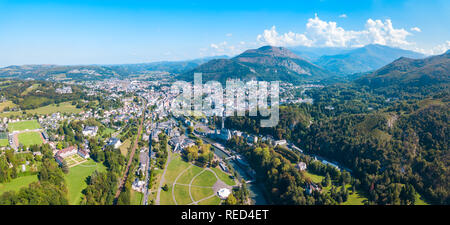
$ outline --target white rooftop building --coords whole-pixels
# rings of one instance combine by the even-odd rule
[[[219,197],[219,198],[224,199],[228,198],[228,197],[231,193],[231,191],[227,188],[221,188],[217,193]]]

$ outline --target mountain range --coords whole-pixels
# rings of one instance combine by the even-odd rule
[[[414,59],[402,57],[368,75],[359,78],[355,81],[360,84],[367,85],[373,89],[377,90],[392,91],[396,89],[408,90],[411,92],[419,92],[431,89],[448,89],[448,85],[450,84],[450,50],[445,53],[440,55],[432,56],[422,59]]]
[[[333,55],[324,55],[312,62],[328,70],[338,74],[349,74],[358,73],[376,70],[389,63],[401,57],[406,57],[415,59],[424,58],[426,55],[412,51],[375,44],[371,44],[363,47],[350,50],[342,51],[341,53]]]
[[[48,80],[92,80],[110,78],[124,78],[159,71],[174,74],[176,78],[184,80],[191,81],[195,72],[202,72],[204,80],[216,80],[223,82],[230,78],[239,78],[245,80],[255,79],[262,80],[278,80],[288,82],[304,82],[339,81],[346,79],[355,79],[376,70],[401,57],[406,57],[416,59],[425,57],[422,54],[406,50],[379,45],[368,45],[363,47],[350,49],[346,48],[317,48],[299,47],[287,49],[283,47],[265,46],[255,49],[251,49],[231,58],[227,56],[218,56],[182,61],[166,61],[149,63],[104,65],[34,65],[10,66],[0,69],[0,78],[10,78]]]
[[[182,74],[177,78],[189,81],[193,79],[193,74],[200,72],[203,74],[203,81],[216,80],[223,83],[229,78],[245,80],[249,80],[253,79],[270,81],[279,80],[289,82],[296,82],[300,80],[319,80],[333,75],[324,69],[307,61],[283,47],[264,46],[257,49],[251,49],[246,51],[241,54],[230,59],[215,59],[203,64],[188,72]]]

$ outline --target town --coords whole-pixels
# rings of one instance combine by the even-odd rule
[[[109,170],[101,163],[107,151],[117,151],[123,162],[117,173],[118,185],[113,203],[117,204],[118,200],[123,192],[129,192],[131,197],[124,202],[128,204],[224,204],[236,204],[236,198],[229,195],[240,195],[240,204],[267,204],[267,192],[257,180],[255,171],[245,156],[229,146],[229,141],[234,138],[242,138],[246,147],[262,143],[290,152],[295,155],[311,157],[312,161],[297,161],[293,164],[300,171],[307,171],[307,163],[314,161],[323,165],[329,165],[339,171],[350,171],[315,155],[308,155],[295,145],[283,139],[278,140],[270,135],[253,134],[236,129],[226,128],[224,113],[220,116],[206,116],[200,112],[188,116],[176,114],[172,110],[178,96],[170,88],[171,83],[166,81],[145,81],[129,79],[125,80],[108,80],[83,82],[76,85],[89,99],[101,99],[108,102],[111,107],[86,107],[82,110],[67,102],[60,103],[55,107],[35,114],[23,113],[16,106],[15,111],[1,113],[6,116],[1,121],[2,154],[11,151],[21,159],[20,173],[31,175],[22,177],[35,177],[43,153],[37,146],[48,145],[55,161],[67,172],[70,204],[78,204],[87,203],[82,193],[87,185],[81,183],[94,172]],[[283,82],[281,86],[282,103],[292,103],[292,99],[303,97],[305,89],[317,87],[313,85],[294,86]],[[62,96],[71,94],[74,82],[64,82],[63,86],[55,90],[56,94]],[[321,191],[317,178],[308,182],[304,188],[310,195],[314,190]],[[88,105],[99,100],[82,100],[78,104]],[[62,105],[70,106],[70,110],[60,111]],[[293,96],[297,89],[302,90],[300,96]],[[205,99],[211,102],[214,96],[209,96]],[[9,99],[2,98],[5,104]],[[14,165],[9,163],[10,169]],[[28,182],[35,180],[30,178]]]

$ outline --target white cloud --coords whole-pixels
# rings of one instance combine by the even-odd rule
[[[231,37],[232,35],[232,33],[227,33],[226,35],[227,37]]]
[[[416,32],[421,32],[421,29],[417,27],[413,27],[409,30]]]
[[[231,44],[225,41],[222,41],[224,42],[210,44],[209,48],[201,48],[200,51],[200,55],[203,56],[211,56],[224,55],[228,55],[230,56],[239,54],[251,47],[255,47],[257,43],[247,43],[243,41],[239,41],[241,42],[235,44]]]
[[[346,14],[343,14],[339,15],[339,18],[347,18],[347,15]]]
[[[370,44],[379,44],[400,47],[408,46],[412,44],[405,39],[412,34],[404,29],[398,29],[394,28],[391,19],[386,19],[385,21],[368,19],[363,30],[346,30],[343,28],[338,26],[336,22],[332,21],[322,21],[316,14],[315,17],[308,19],[306,26],[306,31],[303,33],[295,33],[291,31],[281,34],[278,33],[275,26],[268,30],[264,30],[263,34],[257,35],[257,40],[260,44],[264,44],[280,46],[296,46],[300,45],[307,46],[347,47],[355,47]]]
[[[445,53],[446,51],[450,49],[450,42],[448,39],[447,41],[441,44],[435,46],[431,48],[423,49],[425,48],[420,48],[416,47],[413,49],[412,50],[428,55],[436,55]]]
[[[312,42],[303,34],[294,33],[290,31],[290,32],[279,35],[276,30],[276,26],[271,26],[273,27],[269,30],[264,30],[263,34],[261,36],[261,34],[257,36],[257,41],[259,42],[277,46],[293,46],[298,45],[311,46]]]

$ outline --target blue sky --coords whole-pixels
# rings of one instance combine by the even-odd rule
[[[249,48],[254,48],[267,44],[291,47],[296,45],[342,47],[354,47],[366,44],[377,43],[419,51],[430,54],[437,54],[450,47],[450,2],[445,0],[433,1],[384,1],[380,0],[364,1],[311,0],[307,1],[223,1],[134,1],[10,1],[0,0],[0,66],[28,64],[101,64],[134,63],[168,60],[181,60],[223,54],[233,55]]]

